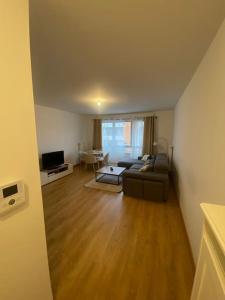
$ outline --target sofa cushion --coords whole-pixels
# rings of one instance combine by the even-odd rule
[[[155,160],[153,159],[149,159],[143,163],[145,164],[143,165],[147,165],[150,164],[154,166],[154,164]]]
[[[151,158],[150,154],[144,154],[142,158],[143,161],[145,161],[149,159],[150,158]]]
[[[158,181],[167,182],[169,181],[169,177],[168,174],[158,173],[153,172],[149,171],[145,172],[141,172],[138,170],[132,169],[128,169],[130,170],[125,170],[123,173],[123,177],[135,178],[145,180]]]
[[[117,165],[119,166],[117,167],[123,167],[129,169],[132,165],[137,164],[138,164],[140,169],[140,165],[143,165],[144,163],[144,161],[136,159],[124,159],[123,161],[119,161]]]
[[[153,171],[154,169],[154,159],[148,159],[140,169],[139,167],[139,171],[145,172],[148,171]]]
[[[128,169],[131,170],[138,170],[143,166],[145,165],[143,164],[134,164]]]
[[[151,171],[153,169],[153,165],[151,164],[147,164],[143,166],[139,169],[140,172],[144,172]]]

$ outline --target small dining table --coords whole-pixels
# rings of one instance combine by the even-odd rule
[[[102,150],[88,150],[87,153],[98,157],[102,157],[104,153],[103,152]]]

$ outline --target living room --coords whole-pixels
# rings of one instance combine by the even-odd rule
[[[131,2],[76,2],[15,0],[2,2],[0,11],[1,34],[4,47],[0,49],[2,59],[0,124],[2,133],[1,144],[0,230],[1,242],[0,298],[5,300],[44,299],[149,299],[164,300],[183,299],[200,300],[225,299],[224,233],[225,205],[225,161],[224,157],[225,145],[223,134],[225,127],[225,4],[222,0],[191,2]]]
[[[115,139],[109,142],[109,133],[101,133],[102,138],[101,145],[97,145],[105,152],[109,152],[109,162],[115,164],[124,157],[136,158],[143,153],[144,118],[148,117],[155,116],[154,143],[154,151],[167,153],[169,157],[172,155],[172,139],[174,114],[173,110],[169,110],[138,113],[119,114],[105,115],[89,115],[79,114],[43,106],[36,104],[35,109],[39,155],[40,159],[43,153],[56,151],[60,149],[64,151],[65,161],[72,163],[74,165],[79,165],[82,153],[96,148],[93,143],[94,131],[94,120],[101,120],[102,127],[107,123],[112,126],[112,122],[123,129],[116,137],[114,133]],[[124,126],[130,124],[129,131],[129,144],[125,140],[125,133]],[[133,122],[140,123],[139,131],[135,130]],[[140,136],[134,140],[133,135]],[[118,146],[116,143],[116,138],[118,141]]]

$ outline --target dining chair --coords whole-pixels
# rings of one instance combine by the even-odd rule
[[[84,160],[86,168],[89,166],[87,165],[92,165],[93,167],[94,172],[95,170],[95,165],[97,164],[99,168],[99,162],[96,156],[89,154],[85,153],[84,156]]]
[[[98,161],[102,163],[103,165],[107,166],[109,163],[109,153],[107,153],[102,157],[98,158]]]
[[[79,164],[85,163],[85,155],[88,153],[85,151],[79,151]]]

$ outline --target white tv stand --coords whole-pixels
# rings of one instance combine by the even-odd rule
[[[54,169],[48,170],[42,170],[40,173],[41,180],[41,184],[42,186],[47,184],[56,180],[72,173],[73,173],[73,164],[69,163],[66,163]]]

